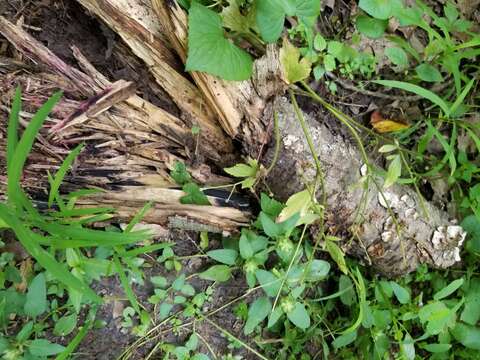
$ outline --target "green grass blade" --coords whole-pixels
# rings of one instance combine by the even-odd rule
[[[113,259],[114,263],[115,269],[119,277],[121,284],[124,289],[126,295],[132,306],[139,315],[140,313],[140,307],[132,288],[129,283],[121,264],[117,255],[114,255]]]
[[[127,233],[95,230],[79,227],[41,222],[35,222],[34,225],[45,231],[49,232],[52,235],[67,239],[87,241],[97,245],[91,245],[94,246],[103,246],[103,244],[116,244],[120,245],[125,244],[131,244],[148,239],[152,235],[147,231],[138,231]]]
[[[447,116],[449,116],[449,109],[450,111],[448,104],[444,100],[434,93],[422,87],[412,84],[406,82],[390,80],[375,80],[371,82],[385,86],[395,88],[410,92],[420,96],[430,101],[434,104],[440,107]]]
[[[115,210],[113,208],[101,207],[95,207],[93,208],[77,208],[69,210],[65,209],[57,212],[53,212],[48,215],[50,215],[57,218],[78,217],[82,216],[95,215],[112,212]]]
[[[462,103],[470,91],[475,82],[475,79],[471,79],[471,80],[465,87],[452,105],[449,111],[450,116],[451,115],[455,114],[455,112]]]
[[[454,48],[453,50],[456,51],[467,48],[472,47],[480,46],[480,35],[479,37],[475,37],[475,38],[465,43],[459,45]]]
[[[13,159],[14,152],[16,148],[18,141],[18,132],[19,116],[21,109],[21,92],[20,87],[17,87],[13,101],[12,108],[10,113],[7,134],[7,169],[10,167]]]
[[[84,144],[79,144],[75,149],[71,151],[65,159],[58,171],[56,172],[55,176],[51,185],[48,202],[48,206],[51,207],[55,198],[59,195],[58,193],[60,186],[63,181],[66,174],[76,158],[84,147]]]
[[[152,205],[152,202],[147,202],[143,207],[132,219],[125,229],[124,232],[127,233],[131,232],[131,231],[135,225],[141,221],[147,212],[151,209]]]
[[[23,225],[19,219],[14,216],[6,205],[0,203],[0,218],[12,228],[20,242],[32,257],[43,267],[48,271],[59,281],[67,286],[80,292],[86,296],[90,300],[96,303],[102,303],[102,298],[97,295],[84,283],[74,276],[60,263],[49,253],[42,248],[32,235],[34,233]]]
[[[176,245],[173,243],[158,243],[160,244],[155,244],[141,247],[137,248],[124,252],[119,252],[119,254],[123,257],[135,257],[139,255],[146,254],[155,251],[163,249],[167,247],[170,247]]]
[[[23,168],[25,164],[27,157],[31,150],[37,134],[50,112],[60,99],[62,95],[62,92],[57,92],[38,110],[29,123],[16,147],[11,160],[11,165],[8,169],[8,182],[7,184],[9,201],[19,206],[19,201],[18,194],[20,187],[20,182]]]
[[[76,220],[75,223],[80,225],[92,223],[97,222],[103,222],[112,219],[114,216],[112,214],[108,213],[106,214],[102,214],[86,217],[79,219]]]
[[[438,129],[433,126],[430,121],[426,121],[427,125],[439,142],[444,150],[446,154],[451,171],[452,176],[455,171],[457,166],[454,147],[455,147],[456,138],[457,134],[456,126],[454,125],[452,132],[451,138],[451,142],[450,144],[446,141],[444,137],[438,130]]]

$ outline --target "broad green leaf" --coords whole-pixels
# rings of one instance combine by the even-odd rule
[[[336,61],[334,56],[330,54],[326,54],[323,59],[323,65],[326,71],[330,72],[335,70],[336,68]]]
[[[261,297],[257,299],[250,305],[248,313],[247,321],[244,328],[244,334],[246,335],[250,334],[254,330],[256,326],[260,324],[270,313],[272,305],[268,297]]]
[[[387,328],[391,323],[392,321],[392,317],[391,313],[387,310],[375,309],[375,307],[372,311],[372,315],[373,323],[375,327],[382,330]]]
[[[152,276],[150,279],[150,280],[154,286],[159,288],[164,289],[168,286],[168,281],[165,277],[161,276]]]
[[[407,360],[414,360],[415,358],[415,347],[414,342],[410,335],[407,333],[404,340],[400,343],[400,354],[403,355],[404,359]]]
[[[259,166],[255,167],[245,164],[241,163],[229,168],[224,168],[224,171],[232,176],[241,178],[244,177],[255,177]]]
[[[319,281],[325,278],[328,274],[330,270],[330,263],[324,260],[315,259],[313,260],[312,260],[308,268],[308,272],[306,274],[305,279],[308,281]]]
[[[181,288],[180,292],[188,297],[191,297],[195,295],[196,292],[193,286],[189,284],[186,284]]]
[[[283,231],[281,230],[283,230],[281,225],[272,221],[270,217],[264,213],[260,211],[259,218],[260,222],[262,226],[262,228],[266,235],[267,235],[271,238],[276,238],[282,235]]]
[[[357,338],[357,332],[355,329],[355,331],[348,333],[342,335],[336,338],[335,339],[332,344],[333,344],[334,348],[337,349],[341,348],[350,344]]]
[[[441,108],[448,117],[449,114],[449,106],[444,100],[434,93],[422,87],[409,83],[400,81],[388,80],[373,80],[372,82],[388,87],[396,88],[410,92],[420,96],[430,101]]]
[[[348,270],[346,264],[344,252],[341,250],[336,243],[332,241],[327,239],[325,242],[325,247],[328,253],[329,253],[331,257],[336,263],[339,268],[344,274],[348,274]]]
[[[467,348],[476,350],[480,350],[480,328],[473,326],[460,323],[457,323],[451,331],[454,338]]]
[[[238,252],[236,250],[228,249],[216,249],[218,250],[213,250],[206,253],[209,257],[221,263],[228,265],[234,265],[238,256]]]
[[[327,45],[327,43],[324,37],[319,33],[317,33],[314,38],[314,46],[315,50],[320,51],[322,51],[326,49]]]
[[[453,293],[464,284],[464,278],[460,278],[451,282],[451,283],[433,295],[434,300],[440,300],[446,297],[447,297]]]
[[[35,356],[42,356],[42,357],[55,355],[60,353],[64,351],[66,348],[58,344],[52,343],[45,339],[36,339],[31,342],[28,348],[30,353]]]
[[[449,327],[455,324],[455,315],[450,309],[446,307],[444,303],[440,301],[437,301],[426,305],[421,308],[419,312],[419,317],[422,324],[426,324],[426,330],[429,335],[435,335],[440,333]]]
[[[309,329],[310,325],[310,317],[305,307],[302,303],[298,302],[296,302],[294,306],[293,310],[287,313],[287,317],[294,325],[303,330]]]
[[[185,284],[186,279],[186,275],[184,274],[180,274],[172,283],[172,289],[177,290],[175,291],[180,291]]]
[[[316,65],[313,70],[313,74],[316,81],[320,80],[324,75],[326,71],[326,69],[321,65]]]
[[[480,253],[480,220],[474,215],[470,215],[463,220],[461,224],[464,229],[468,233],[466,244],[466,248],[469,252],[476,253]]]
[[[199,274],[199,277],[202,279],[212,281],[223,282],[228,281],[231,277],[231,269],[229,266],[225,265],[214,265],[205,271]]]
[[[294,14],[295,16],[305,18],[318,16],[320,13],[320,1],[316,0],[281,0],[283,3],[288,2],[293,3],[295,7]]]
[[[356,19],[356,26],[359,32],[368,37],[374,39],[382,37],[388,25],[388,20],[382,20],[378,19],[365,15],[359,15]]]
[[[442,353],[447,351],[453,346],[450,344],[443,344],[437,343],[439,344],[428,344],[420,345],[420,348],[424,349],[432,353]]]
[[[247,229],[242,229],[242,233],[240,237],[239,244],[239,248],[240,254],[243,259],[250,259],[253,255],[262,250],[266,248],[268,244],[267,238],[260,236],[253,232]]]
[[[10,346],[9,342],[4,336],[0,337],[0,354],[1,354],[6,351],[9,347]]]
[[[174,305],[166,302],[164,302],[160,305],[159,310],[159,316],[160,320],[162,320],[166,319],[169,315]]]
[[[43,272],[34,277],[28,288],[24,310],[27,315],[34,318],[44,313],[47,309],[46,284],[45,276]]]
[[[183,204],[210,205],[211,205],[207,197],[201,190],[197,184],[193,183],[186,183],[182,188],[182,189],[187,195],[184,196],[180,198],[180,202]]]
[[[401,176],[402,164],[400,155],[394,155],[394,159],[390,162],[385,179],[384,186],[384,188],[387,188],[394,184],[400,177]]]
[[[281,281],[275,275],[268,271],[259,269],[255,273],[256,277],[265,293],[270,297],[275,297],[280,290],[281,285]]]
[[[340,295],[340,299],[343,304],[347,306],[350,306],[355,303],[356,298],[355,291],[353,283],[350,278],[350,277],[347,276],[342,274],[340,277],[339,282],[339,291],[343,293]]]
[[[312,203],[312,198],[310,192],[306,189],[296,193],[289,197],[284,208],[281,212],[278,218],[278,221],[284,221],[292,217],[294,214],[298,213],[303,216],[310,207]]]
[[[68,335],[76,328],[77,322],[77,316],[76,314],[72,314],[70,315],[64,316],[58,320],[55,324],[53,333],[57,336],[64,336]]]
[[[373,17],[377,19],[385,20],[389,18],[392,14],[392,0],[360,0],[358,4],[360,8]]]
[[[281,203],[272,198],[271,198],[264,193],[261,193],[261,210],[273,218],[276,219],[284,207],[285,206]]]
[[[198,345],[198,337],[194,332],[190,337],[188,341],[185,343],[185,347],[191,351],[193,351],[197,349]]]
[[[405,288],[399,285],[395,282],[390,280],[390,284],[397,300],[402,304],[406,304],[410,302],[410,295],[409,291]]]
[[[374,359],[377,360],[384,359],[390,347],[390,340],[383,332],[379,332],[376,336],[374,343],[374,352],[375,356]]]
[[[282,67],[282,74],[284,81],[288,84],[292,84],[305,79],[310,75],[311,69],[311,62],[306,58],[300,59],[300,50],[290,43],[287,38],[284,38],[282,47],[280,50],[280,60]]]
[[[415,69],[417,74],[422,81],[431,82],[439,82],[443,81],[443,78],[440,72],[437,68],[432,65],[427,63],[425,63],[418,65]]]
[[[475,325],[480,319],[480,278],[473,278],[470,280],[470,284],[465,296],[465,304],[460,319],[466,323],[471,325]]]
[[[21,343],[26,341],[31,335],[33,331],[33,327],[34,323],[33,321],[30,321],[22,327],[20,331],[16,334],[15,339],[19,342]]]
[[[220,77],[226,80],[236,80],[234,81],[246,80],[251,77],[253,62],[249,54],[235,45],[230,40],[225,38],[221,18],[218,14],[195,1],[190,6],[188,23],[189,27],[188,40],[188,55],[186,65],[186,71],[200,71],[209,73]]]
[[[277,306],[270,315],[269,318],[268,322],[267,327],[270,328],[276,324],[283,314],[283,310],[282,310],[281,306]]]
[[[408,61],[408,57],[405,51],[402,49],[398,47],[390,47],[385,50],[385,54],[388,58],[393,64],[398,66],[403,69],[404,68],[408,67],[409,62]]]
[[[277,0],[257,0],[256,22],[260,31],[261,36],[264,41],[268,43],[273,43],[277,41],[280,37],[283,30],[285,19],[285,13],[282,7],[278,5]]]

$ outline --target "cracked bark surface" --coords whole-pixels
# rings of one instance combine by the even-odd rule
[[[343,240],[343,248],[347,253],[364,259],[366,263],[372,265],[381,273],[387,276],[398,276],[414,270],[423,262],[437,268],[447,268],[460,260],[459,253],[466,234],[455,221],[448,218],[447,214],[425,200],[423,209],[418,194],[410,186],[394,185],[384,190],[382,177],[366,175],[366,166],[356,146],[339,134],[334,134],[311,114],[304,114],[311,134],[315,149],[323,168],[327,198],[326,221],[329,232],[340,236]],[[304,181],[313,181],[316,173],[313,158],[291,103],[286,98],[279,98],[275,106],[279,116],[281,148],[277,164],[267,178],[267,183],[274,193],[284,200],[304,187]],[[266,154],[267,163],[274,155],[271,147]]]

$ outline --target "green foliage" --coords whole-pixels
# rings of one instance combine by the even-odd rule
[[[256,20],[263,40],[270,43],[276,41],[280,38],[283,28],[286,16],[294,16],[298,18],[299,22],[307,23],[309,18],[313,18],[319,15],[320,11],[320,2],[313,0],[281,0],[277,1],[271,0],[257,0],[257,11]]]
[[[246,80],[251,76],[252,70],[252,60],[249,54],[235,45],[228,39],[224,36],[221,17],[213,11],[195,1],[190,5],[189,16],[188,58],[186,65],[186,71],[204,71],[223,78],[227,80]]]
[[[175,164],[174,168],[171,172],[170,175],[177,184],[182,186],[182,190],[187,194],[180,198],[180,202],[183,204],[210,205],[211,205],[206,195],[205,195],[197,184],[193,182],[191,176],[188,172],[184,163],[177,161]]]
[[[361,14],[356,19],[356,26],[359,32],[370,38],[375,39],[382,37],[388,25],[388,21],[374,18],[366,15]]]

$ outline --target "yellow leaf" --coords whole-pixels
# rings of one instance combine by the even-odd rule
[[[375,130],[380,133],[384,133],[397,131],[402,130],[409,128],[409,125],[390,120],[384,120],[377,123],[373,124],[372,125]]]
[[[371,116],[371,120],[370,122],[372,126],[377,132],[382,133],[393,132],[406,129],[410,127],[410,126],[404,123],[394,120],[390,119],[386,119],[381,115],[379,111],[374,111]]]
[[[306,79],[310,75],[311,69],[311,63],[308,59],[304,58],[300,60],[300,50],[290,43],[287,38],[283,38],[283,45],[280,51],[280,61],[282,65],[282,71],[283,79],[286,83],[290,84]]]

